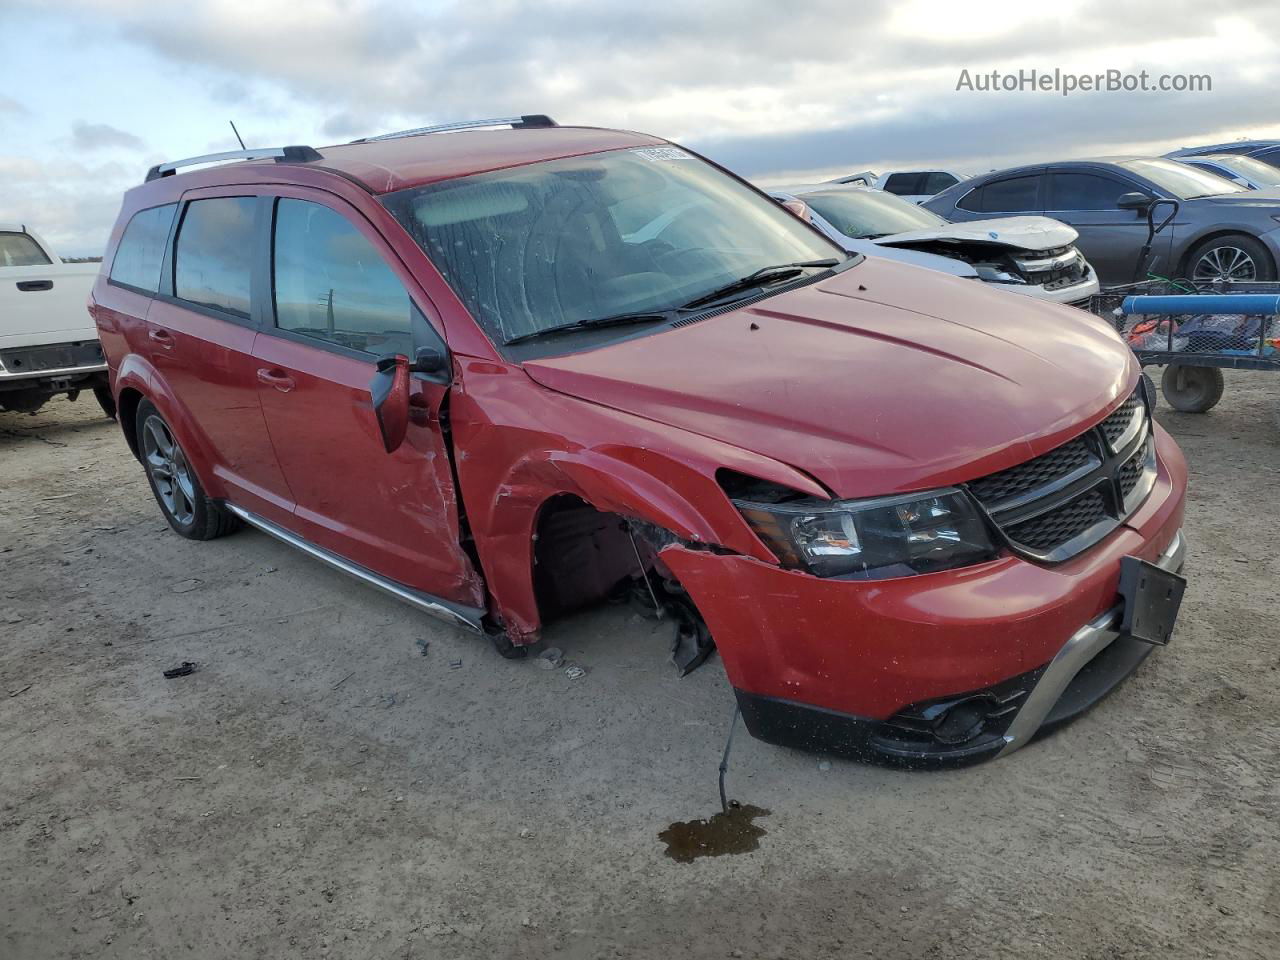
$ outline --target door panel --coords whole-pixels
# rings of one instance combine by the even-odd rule
[[[405,440],[393,453],[387,454],[369,393],[377,356],[395,353],[413,355],[414,347],[446,347],[409,290],[415,286],[403,266],[359,212],[333,196],[299,188],[282,188],[271,219],[271,290],[255,349],[257,390],[277,457],[295,498],[294,529],[317,545],[394,581],[435,596],[473,606],[484,606],[483,588],[462,546],[453,472],[440,418],[448,387],[414,375],[410,387],[410,418]]]
[[[453,476],[438,416],[447,388],[415,379],[411,385],[411,417],[405,441],[394,453],[386,454],[368,390],[375,371],[373,359],[359,359],[290,339],[265,335],[256,342],[255,380],[277,456],[295,497],[295,521],[289,525],[313,543],[392,580],[444,599],[482,606],[478,581],[460,546]]]
[[[277,523],[292,516],[292,496],[272,449],[258,398],[252,354],[257,325],[249,319],[253,260],[260,251],[261,209],[264,202],[253,196],[226,196],[208,188],[188,193],[176,229],[172,250],[162,265],[159,295],[146,315],[144,352],[207,447],[207,468],[236,503]]]
[[[1068,224],[1079,232],[1077,246],[1097,272],[1103,284],[1129,283],[1135,280],[1138,256],[1146,240],[1148,227],[1145,212],[1117,208],[1114,201],[1123,194],[1130,192],[1152,192],[1138,184],[1100,175],[1070,172],[1051,174],[1044,215]],[[1167,272],[1173,231],[1169,229],[1156,237],[1152,250],[1155,258],[1150,269],[1158,274]]]
[[[191,310],[173,302],[154,300],[146,317],[147,354],[156,370],[210,446],[212,473],[226,486],[232,501],[277,523],[286,522],[294,510],[289,488],[271,445],[259,400],[253,346],[257,333],[251,327]]]

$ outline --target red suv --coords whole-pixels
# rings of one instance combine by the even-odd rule
[[[850,256],[743,180],[675,144],[636,133],[564,126],[533,116],[412,131],[341,146],[250,151],[161,165],[127,195],[91,300],[125,434],[174,530],[204,540],[248,523],[423,609],[490,636],[506,656],[522,655],[549,619],[621,591],[634,591],[675,616],[677,665],[687,671],[707,655],[713,636],[751,733],[768,741],[915,766],[970,761],[1013,750],[1098,701],[1167,636],[1182,592],[1184,459],[1156,423],[1136,360],[1112,331],[1088,315],[887,260]]]

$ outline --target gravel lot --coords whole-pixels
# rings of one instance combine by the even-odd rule
[[[771,810],[758,851],[683,864],[667,859],[657,834],[669,824],[717,811],[716,768],[734,707],[719,660],[680,681],[665,662],[664,633],[623,608],[595,610],[553,627],[547,639],[588,672],[580,679],[499,658],[483,641],[441,625],[252,531],[203,545],[169,533],[114,423],[103,420],[92,400],[53,402],[36,416],[0,415],[0,959],[138,958],[879,957],[1273,958],[1280,955],[1280,658],[1274,614],[1280,582],[1275,540],[1280,433],[1271,417],[1280,382],[1259,374],[1230,376],[1223,404],[1203,417],[1159,413],[1192,463],[1189,588],[1175,642],[1084,720],[1006,760],[959,772],[914,774],[833,762],[736,737],[728,780],[730,796]],[[200,665],[194,675],[166,681],[161,671],[188,659]]]

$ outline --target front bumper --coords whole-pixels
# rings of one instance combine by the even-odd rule
[[[1119,568],[1125,555],[1180,566],[1186,466],[1177,445],[1157,426],[1157,476],[1149,496],[1123,524],[1091,549],[1063,563],[1047,565],[1009,555],[975,566],[912,577],[857,582],[820,579],[743,557],[672,547],[662,551],[662,559],[689,592],[712,632],[751,733],[763,740],[869,759],[918,764],[970,762],[1016,748],[1042,729],[1070,718],[1116,686],[1148,653],[1114,632]],[[953,743],[921,748],[909,728],[936,705],[977,696],[987,701],[1004,726],[992,722],[983,728],[998,735],[978,743],[962,737]]]

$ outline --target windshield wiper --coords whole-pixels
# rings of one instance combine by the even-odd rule
[[[840,259],[828,259],[796,262],[763,267],[746,276],[728,283],[707,293],[683,305],[681,309],[685,310],[708,305],[737,293],[790,278],[809,268],[830,268],[840,264]]]
[[[571,331],[617,325],[669,320],[673,318],[673,312],[650,311],[646,312],[625,313],[600,317],[587,318],[531,331],[505,340],[504,345],[511,345]]]

